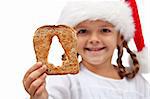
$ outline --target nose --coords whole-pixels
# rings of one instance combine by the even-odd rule
[[[94,44],[94,45],[100,43],[100,39],[98,35],[94,34],[90,35],[89,39],[89,43]]]

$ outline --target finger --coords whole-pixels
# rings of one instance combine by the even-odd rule
[[[41,77],[36,80],[31,84],[29,89],[28,90],[29,94],[32,96],[35,94],[36,90],[40,89],[39,88],[45,81],[46,75],[47,77],[46,73],[45,73],[40,76]]]
[[[42,66],[42,62],[38,62],[30,68],[27,72],[24,77],[24,81],[30,74],[31,73],[36,70]]]
[[[42,66],[42,62],[38,62],[30,68],[25,75],[23,79],[23,84],[25,88],[26,91],[27,87],[26,89],[26,83],[25,83],[27,78],[30,74],[32,72],[35,70],[36,70]]]
[[[43,65],[43,66],[35,71],[32,72],[28,77],[24,83],[25,83],[25,87],[28,89],[33,81],[37,79],[47,70],[47,66],[45,65]]]
[[[47,89],[44,87],[46,87],[46,83],[44,82],[38,89],[35,93],[34,95],[37,96],[41,95],[43,91],[43,90]]]

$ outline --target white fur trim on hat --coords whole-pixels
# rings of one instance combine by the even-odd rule
[[[149,73],[150,71],[150,61],[149,63],[150,59],[150,49],[149,51],[147,47],[144,47],[143,50],[135,54],[137,54],[138,61],[139,59],[140,68],[140,72],[143,73]]]
[[[83,21],[88,20],[94,20],[99,19],[110,22],[110,23],[114,25],[117,31],[121,31],[120,32],[124,37],[127,41],[131,39],[134,35],[135,28],[132,15],[132,12],[129,6],[126,2],[120,0],[118,1],[83,1],[72,1],[68,2],[62,11],[62,12],[59,19],[57,24],[63,24],[68,25],[73,27]]]
[[[134,52],[137,56],[138,61],[139,61],[140,68],[139,72],[142,73],[149,73],[150,71],[150,65],[149,67],[150,63],[149,61],[150,59],[150,49],[147,48],[149,47],[145,47],[141,50],[143,51],[138,52]],[[129,58],[129,63],[131,67],[133,63],[131,59],[131,58]]]

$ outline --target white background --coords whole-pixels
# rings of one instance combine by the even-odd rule
[[[22,84],[22,80],[25,73],[36,61],[35,59],[35,55],[32,42],[33,36],[34,33],[37,28],[43,25],[51,24],[55,24],[58,18],[62,8],[67,0],[32,0],[0,0],[0,99],[24,99],[26,94],[27,94],[24,89]],[[150,22],[150,10],[150,0],[136,0],[139,8],[139,12],[143,29],[143,32],[145,40],[146,45],[149,46],[150,44],[150,40],[148,39],[150,35],[150,28],[149,30]],[[149,75],[145,75],[146,79],[150,82],[150,73]],[[59,48],[53,46],[53,51],[54,51]],[[61,55],[57,56],[60,57]]]

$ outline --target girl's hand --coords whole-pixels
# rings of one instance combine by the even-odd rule
[[[45,86],[46,84],[45,80],[47,75],[45,72],[47,70],[47,66],[46,65],[42,65],[42,63],[40,62],[38,62],[28,70],[25,75],[23,79],[23,84],[26,91],[30,94],[31,98],[32,99],[48,99],[48,93]]]

